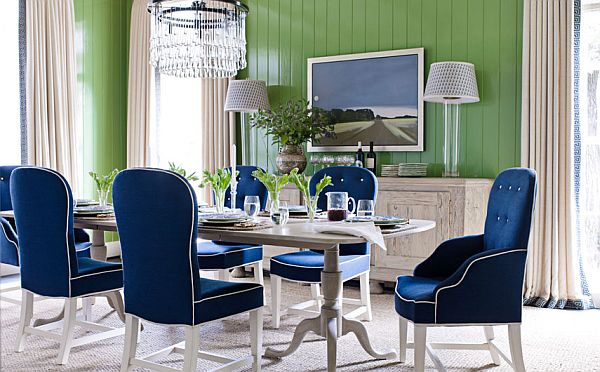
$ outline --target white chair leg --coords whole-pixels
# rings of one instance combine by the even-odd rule
[[[185,340],[184,361],[183,372],[195,372],[197,368],[198,353],[199,349],[200,335],[200,326],[193,326],[191,327],[186,327],[185,332]]]
[[[406,360],[407,338],[408,328],[408,322],[404,317],[399,317],[399,359],[400,363],[404,363]]]
[[[83,306],[83,308],[84,320],[89,322],[90,320],[91,322],[92,312],[92,303],[93,299],[92,297],[82,298]]]
[[[69,298],[65,300],[65,308],[63,328],[63,332],[61,336],[60,346],[59,350],[59,354],[57,360],[58,363],[63,365],[67,363],[69,356],[71,347],[73,340],[73,334],[76,317],[77,307],[77,298]]]
[[[521,339],[521,328],[520,324],[508,324],[508,332],[510,349],[511,357],[513,365],[513,369],[517,372],[525,372],[525,367],[523,357]]]
[[[320,290],[320,284],[318,283],[312,283],[310,284],[311,292],[311,296],[316,302],[316,311],[320,311],[322,305],[322,301],[320,298],[321,295]]]
[[[262,307],[256,310],[250,311],[250,327],[251,349],[251,353],[253,357],[253,361],[252,368],[253,372],[261,371],[262,356],[263,326],[263,309]]]
[[[484,331],[487,343],[490,344],[494,339],[495,338],[494,333],[493,326],[484,326]],[[494,348],[490,346],[489,348],[490,354],[494,364],[496,365],[500,365],[501,363],[500,357],[495,348]]]
[[[254,279],[257,284],[264,285],[263,267],[263,263],[262,260],[253,264],[253,269]]]
[[[218,279],[224,281],[230,281],[230,274],[229,269],[220,269],[222,270],[218,270]]]
[[[17,336],[15,348],[15,352],[22,352],[24,349],[24,347],[27,336],[25,332],[26,327],[30,326],[33,314],[33,303],[34,301],[32,293],[22,289],[21,313],[19,327],[17,331]]]
[[[424,372],[426,344],[426,340],[427,326],[414,324],[414,363],[416,372]]]
[[[272,305],[271,303],[272,320],[272,324],[275,329],[278,329],[280,326],[280,316],[281,294],[281,284],[282,280],[280,276],[275,275],[271,275],[271,297]]]
[[[139,334],[139,323],[140,325],[139,318],[126,313],[126,327],[124,345],[124,349],[122,357],[121,372],[128,372],[131,367],[131,360],[135,358],[136,354]]]
[[[361,304],[366,307],[366,311],[364,315],[364,320],[368,321],[372,321],[372,314],[370,294],[369,276],[369,272],[366,272],[360,275],[360,290]]]

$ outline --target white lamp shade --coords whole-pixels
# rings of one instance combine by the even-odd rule
[[[478,90],[474,65],[470,63],[449,61],[447,62],[439,62],[431,64],[423,100],[430,102],[444,103],[444,102],[456,104],[479,102]]]
[[[225,104],[225,111],[232,112],[256,112],[260,110],[268,110],[270,107],[267,94],[266,83],[260,80],[232,80],[229,84]]]

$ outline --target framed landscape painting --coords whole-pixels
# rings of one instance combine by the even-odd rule
[[[312,107],[316,107],[326,110],[335,127],[334,135],[321,138],[308,144],[308,151],[320,152],[335,151],[354,151],[359,140],[365,147],[373,140],[376,151],[423,151],[423,48],[312,58],[308,59],[308,99]]]

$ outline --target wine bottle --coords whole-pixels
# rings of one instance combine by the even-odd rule
[[[362,149],[362,145],[361,141],[358,141],[358,149],[355,156],[355,166],[362,167],[363,167],[365,158],[364,157],[364,153]]]
[[[376,170],[376,155],[373,149],[373,141],[370,142],[370,147],[369,151],[366,155],[366,168],[368,169],[375,174]]]

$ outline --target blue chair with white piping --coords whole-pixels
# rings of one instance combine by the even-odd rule
[[[322,298],[320,291],[321,274],[324,264],[324,254],[319,251],[306,250],[279,255],[272,257],[270,261],[270,267],[272,295],[272,319],[274,328],[279,328],[281,312],[281,279],[294,282],[309,283],[311,287],[312,300],[308,301],[290,307],[282,313],[313,314],[307,308],[315,306],[319,309]],[[310,192],[314,195],[316,184],[326,175],[331,176],[333,185],[326,187],[320,195],[317,204],[320,209],[326,210],[327,204],[326,192],[335,191],[345,191],[357,201],[361,199],[376,200],[378,185],[375,175],[368,170],[360,167],[336,166],[319,170],[310,180]],[[369,288],[370,254],[370,243],[340,245],[340,263],[344,282],[359,277],[361,300],[343,299],[344,303],[360,306],[345,316],[348,318],[354,318],[363,314],[365,319],[370,321],[372,317]]]
[[[20,323],[17,333],[16,350],[23,351],[26,337],[30,334],[40,335],[61,341],[58,359],[59,364],[66,364],[71,347],[122,335],[125,330],[79,321],[76,317],[78,298],[88,298],[100,295],[108,296],[115,303],[119,303],[123,279],[121,265],[92,259],[88,257],[80,257],[76,254],[73,224],[73,200],[70,187],[62,175],[50,169],[34,167],[19,167],[12,172],[11,181],[11,194],[19,240],[22,296],[22,307]],[[32,326],[31,321],[33,313],[33,294],[47,297],[64,298],[65,302],[63,333],[59,336],[44,329]],[[73,334],[75,326],[103,332],[73,340]]]
[[[263,255],[263,249],[262,245],[214,241],[198,242],[198,261],[200,270],[218,271],[220,280],[230,280],[230,270],[239,267],[252,266],[254,273],[254,280],[261,285],[264,283],[263,276],[263,267],[262,263]],[[245,196],[258,196],[260,200],[260,209],[264,211],[268,195],[266,187],[252,175],[253,171],[260,168],[253,166],[246,166],[242,165],[236,167],[239,172],[237,179],[238,183],[237,187],[236,208],[243,208]],[[226,189],[225,206],[231,208],[231,197],[230,188]]]
[[[197,251],[198,211],[195,192],[185,178],[166,170],[146,168],[137,168],[121,171],[115,179],[113,187],[113,200],[120,238],[124,271],[124,282],[126,325],[126,337],[121,371],[125,372],[135,367],[159,370],[173,370],[154,362],[160,358],[174,352],[184,354],[184,372],[196,371],[198,357],[227,364],[232,370],[252,363],[254,371],[260,369],[262,349],[262,324],[263,286],[255,283],[231,282],[200,278]],[[251,356],[237,360],[198,351],[201,324],[245,312],[250,312]],[[167,326],[185,328],[185,341],[152,354],[154,356],[144,359],[136,358],[138,331],[140,319]]]
[[[500,172],[491,189],[483,234],[456,238],[445,241],[426,259],[415,268],[413,276],[398,276],[395,299],[395,310],[399,314],[400,334],[400,361],[405,362],[407,343],[407,325],[410,320],[414,325],[415,370],[423,372],[426,349],[437,369],[442,370],[443,366],[432,350],[438,348],[445,348],[473,350],[489,350],[494,364],[500,364],[500,356],[510,363],[515,371],[525,371],[522,353],[520,327],[522,311],[522,293],[527,250],[536,194],[536,171],[524,168],[513,168]],[[433,344],[429,347],[426,343],[426,328],[437,326],[484,326],[486,343],[477,345]],[[512,361],[500,351],[493,341],[494,337],[493,326],[508,325],[508,331]]]
[[[0,217],[2,232],[0,235],[0,253],[1,263],[18,267],[19,265],[18,242],[18,237],[14,220],[10,220]],[[10,178],[13,170],[21,166],[0,166],[0,211],[13,210],[10,193]],[[78,257],[90,257],[90,248],[91,244],[89,236],[83,229],[74,229],[75,237],[75,247]]]

